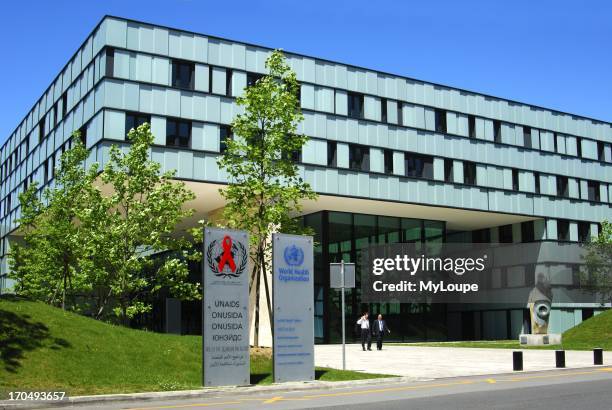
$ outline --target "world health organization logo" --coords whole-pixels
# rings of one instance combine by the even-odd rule
[[[304,258],[304,253],[302,249],[293,244],[294,245],[287,246],[284,251],[284,259],[287,265],[292,266],[298,266],[303,264]]]

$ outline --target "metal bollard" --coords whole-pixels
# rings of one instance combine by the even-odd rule
[[[603,349],[601,348],[594,348],[593,351],[594,365],[603,365]]]
[[[555,351],[556,367],[559,368],[565,368],[565,351],[563,350],[557,350]]]
[[[523,369],[523,352],[519,351],[514,351],[513,354],[513,370],[516,371],[522,371]]]

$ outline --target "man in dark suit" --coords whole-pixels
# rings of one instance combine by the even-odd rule
[[[373,322],[372,327],[372,332],[376,339],[377,346],[377,350],[382,350],[382,346],[385,333],[390,333],[390,331],[386,324],[386,323],[383,319],[381,314],[379,314],[377,320]]]

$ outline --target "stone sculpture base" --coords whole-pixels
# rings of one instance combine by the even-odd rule
[[[561,344],[562,338],[562,334],[521,334],[519,337],[519,341],[521,345],[556,345]]]

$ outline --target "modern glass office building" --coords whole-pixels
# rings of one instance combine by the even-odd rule
[[[305,119],[299,130],[310,137],[298,160],[302,174],[319,194],[318,201],[305,203],[303,220],[317,232],[315,292],[316,339],[320,342],[336,342],[340,335],[339,298],[337,292],[329,289],[328,262],[341,259],[358,261],[361,248],[376,243],[447,241],[457,239],[479,242],[584,241],[598,233],[600,221],[612,218],[612,123],[597,120],[424,81],[288,52],[287,57],[301,84],[301,103]],[[217,189],[227,181],[215,162],[224,141],[232,133],[228,125],[238,111],[233,99],[265,72],[264,63],[270,48],[114,17],[104,17],[5,142],[0,150],[1,288],[9,289],[7,254],[12,242],[18,240],[19,194],[34,180],[42,187],[54,184],[54,167],[74,130],[80,130],[91,153],[89,161],[105,164],[111,144],[124,144],[127,129],[148,121],[156,138],[151,157],[176,173],[196,193],[194,221],[212,216],[224,206]],[[363,306],[358,289],[348,293],[348,316],[354,318],[365,308],[386,314],[396,337],[401,340],[495,338],[514,338],[523,328],[525,306],[472,306],[389,304]],[[576,302],[552,305],[551,332],[560,332],[607,307]],[[181,326],[173,331],[198,331],[199,308],[183,304]],[[572,286],[571,280],[552,286]]]

